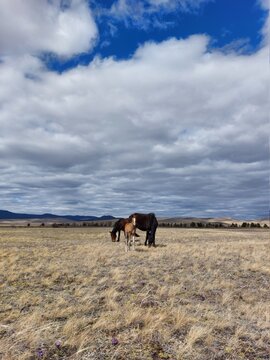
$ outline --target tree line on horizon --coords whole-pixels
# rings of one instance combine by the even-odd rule
[[[227,224],[219,222],[211,222],[207,223],[201,222],[195,222],[193,221],[189,223],[159,221],[159,227],[166,228],[268,228],[270,227],[266,224],[261,225],[260,223],[248,222],[244,222],[240,224],[235,223]],[[44,222],[39,225],[42,227],[49,226],[54,228],[63,227],[113,227],[115,222],[113,221],[107,221],[103,222],[99,221],[98,222],[94,221],[88,221],[90,222],[58,223],[54,223],[47,226]],[[28,223],[27,226],[30,227],[32,223]]]

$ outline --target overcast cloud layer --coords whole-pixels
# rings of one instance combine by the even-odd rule
[[[71,56],[90,49],[98,37],[98,31],[90,11],[83,0],[70,1],[68,8],[63,7],[63,1],[2,2],[0,6],[0,32],[9,36],[1,36],[0,45],[0,131],[1,208],[12,211],[93,214],[127,215],[133,211],[154,211],[159,216],[216,216],[255,217],[266,216],[268,209],[269,126],[268,117],[268,48],[263,46],[255,53],[247,55],[209,50],[209,38],[204,35],[195,35],[185,39],[172,38],[160,43],[144,43],[129,60],[119,61],[112,58],[96,58],[87,66],[80,66],[61,74],[48,70],[37,55],[43,52],[52,52],[59,56]],[[9,19],[14,3],[23,15],[13,20]]]

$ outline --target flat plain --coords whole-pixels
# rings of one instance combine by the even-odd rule
[[[148,360],[174,359],[178,360],[243,359],[270,359],[270,353],[270,244],[269,229],[175,229],[157,228],[156,249],[143,246],[144,233],[140,232],[141,244],[136,243],[136,250],[125,254],[123,236],[120,243],[111,243],[108,228],[90,228],[86,227],[70,228],[33,227],[4,228],[0,229],[0,360],[25,359],[89,359]]]

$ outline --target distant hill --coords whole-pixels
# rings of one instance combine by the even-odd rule
[[[43,220],[50,219],[57,219],[61,220],[65,219],[73,221],[88,221],[109,220],[113,220],[116,218],[110,215],[106,215],[99,217],[95,216],[91,216],[69,215],[57,215],[48,213],[42,214],[33,214],[19,213],[15,213],[8,211],[4,210],[0,210],[0,220],[16,220],[39,219]]]

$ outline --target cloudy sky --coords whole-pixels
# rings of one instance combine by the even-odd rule
[[[266,217],[269,207],[269,187],[268,32],[268,0],[88,0],[1,0],[0,5],[0,183],[1,209],[19,212],[126,216],[134,211],[147,212],[153,211],[159,216],[188,216],[253,218]]]

